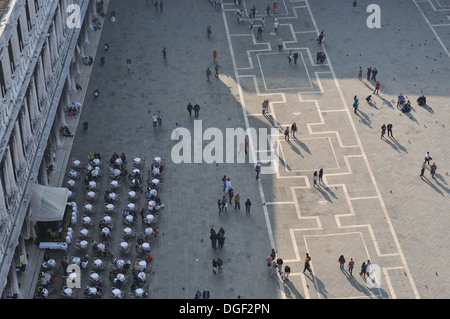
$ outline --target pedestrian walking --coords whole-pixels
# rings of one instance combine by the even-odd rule
[[[397,108],[399,108],[399,107],[403,102],[404,96],[403,98],[403,93],[401,93],[398,95]]]
[[[354,267],[354,263],[353,258],[351,258],[348,265],[348,271],[350,274],[351,276],[352,274],[352,272]]]
[[[298,57],[298,53],[296,52],[294,52],[293,55],[294,64],[297,64]]]
[[[373,94],[377,94],[379,93],[380,85],[379,81],[377,81],[375,85],[375,88]]]
[[[251,207],[252,203],[250,200],[251,199],[247,199],[245,203],[246,211],[246,212],[250,212]]]
[[[285,139],[286,141],[290,142],[289,139],[289,126],[287,126],[284,133]]]
[[[196,118],[200,117],[199,116],[200,107],[198,103],[195,104],[193,110],[194,108],[194,117]]]
[[[201,299],[201,293],[198,289],[195,295],[194,299]]]
[[[159,5],[161,14],[163,11],[164,4],[162,0],[160,0]]]
[[[358,1],[354,0],[352,4],[353,6],[353,12],[356,13],[357,11],[357,2]]]
[[[217,274],[217,270],[218,264],[216,259],[214,258],[212,262],[212,267],[214,275],[215,274]]]
[[[248,137],[245,137],[245,154],[249,153],[248,152],[248,148],[249,144]]]
[[[358,79],[360,79],[361,81],[362,77],[362,67],[360,67],[358,73]]]
[[[249,29],[252,30],[253,30],[253,28],[254,20],[252,16],[250,14],[249,23]]]
[[[271,7],[269,3],[266,8],[266,12],[267,16],[270,16]]]
[[[191,117],[192,113],[193,107],[191,103],[190,102],[187,106],[187,110],[189,114],[189,117]]]
[[[266,261],[267,269],[270,274],[272,274],[274,260],[270,257],[272,256],[267,256]]]
[[[278,20],[276,19],[275,18],[274,25],[274,32],[277,33],[278,32],[279,24]]]
[[[313,174],[313,184],[315,188],[316,188],[318,180],[318,174],[316,170]]]
[[[156,128],[157,126],[157,117],[155,113],[153,113],[152,118],[153,128]]]
[[[366,274],[370,277],[371,272],[372,268],[371,270],[372,265],[370,260],[367,260],[366,265],[365,263],[366,269]]]
[[[265,20],[263,16],[261,19],[261,26],[263,32],[265,28]]]
[[[215,48],[213,51],[213,62],[217,63],[216,62],[217,58],[217,52]]]
[[[323,178],[323,169],[322,167],[319,171],[318,176],[318,182],[321,183]]]
[[[276,260],[276,264],[278,269],[278,271],[281,275],[282,270],[282,266],[284,262],[282,258],[278,257]]]
[[[307,252],[304,262],[304,268],[303,272],[304,274],[307,269],[312,275],[312,271],[310,267],[311,258]]]
[[[260,176],[258,175],[260,175],[260,171],[261,169],[260,164],[257,164],[255,168],[256,176],[256,180],[258,180]]]
[[[240,209],[240,196],[241,195],[237,194],[234,199],[235,200],[235,204],[234,208],[237,209],[241,210]]]
[[[367,68],[367,80],[370,81],[371,71],[372,73],[372,67],[368,67],[370,68]]]
[[[325,34],[324,36],[324,31],[322,31],[319,35],[318,39],[317,40],[318,45],[322,45],[324,40]]]
[[[435,163],[433,161],[433,163],[430,167],[430,173],[433,178],[434,178],[434,175],[436,171],[437,167]]]
[[[219,198],[218,202],[219,216],[221,214],[222,210],[222,200],[220,199]]]
[[[425,157],[425,163],[426,161],[429,166],[430,164],[431,159],[432,161],[432,157],[431,157],[429,152],[426,152]]]
[[[167,51],[167,49],[164,45],[162,49],[163,58],[166,59]]]
[[[273,261],[275,261],[276,257],[276,255],[277,251],[273,248],[271,250],[270,256]]]
[[[232,200],[234,196],[234,192],[233,188],[230,188],[228,191],[229,200],[229,204],[233,203],[232,202]]]
[[[276,14],[276,10],[278,9],[278,5],[276,1],[274,1],[273,6],[273,13]]]
[[[393,125],[392,124],[388,124],[387,127],[387,132],[388,136],[393,137],[392,130]]]
[[[420,176],[421,178],[424,174],[424,173],[426,166],[426,161],[424,161],[422,165],[421,170]]]
[[[217,248],[217,234],[213,228],[211,228],[210,233],[210,237],[212,248],[215,249]]]
[[[340,270],[343,270],[341,271],[345,270],[344,268],[345,264],[345,260],[344,255],[341,255],[338,259],[338,261],[340,265]]]
[[[284,270],[284,279],[283,281],[287,280],[291,271],[290,267],[287,265],[285,265]]]
[[[219,76],[219,68],[221,68],[221,66],[216,63],[215,66],[215,77],[218,78]]]
[[[277,43],[279,51],[280,52],[281,52],[283,45],[283,40],[280,38],[278,38]]]
[[[297,126],[295,122],[291,125],[291,129],[292,137],[295,138],[297,137],[295,136],[297,131]]]
[[[211,25],[208,25],[207,28],[207,37],[209,40],[210,37],[212,32]]]
[[[386,127],[384,123],[381,128],[381,137],[379,138],[383,139],[386,131]]]
[[[227,191],[232,187],[231,183],[231,179],[229,177],[226,179],[225,186],[225,192],[229,192]]]
[[[210,76],[212,73],[209,67],[207,67],[206,71],[205,71],[207,79],[207,82],[210,82]]]
[[[258,31],[257,40],[262,39],[262,34],[263,30],[261,26],[259,28],[258,26]]]
[[[223,184],[223,191],[227,190],[226,189],[226,184],[227,178],[225,174],[221,180]]]
[[[131,69],[131,60],[129,57],[127,60],[127,66],[129,72]]]
[[[210,297],[210,292],[208,290],[204,290],[202,294],[202,298],[205,299],[209,299]]]
[[[222,213],[223,211],[227,212],[227,208],[228,204],[227,201],[226,196],[223,196],[222,201]]]
[[[356,95],[354,98],[354,101],[353,106],[355,115],[357,112],[358,106],[359,108],[359,100]]]
[[[219,258],[217,258],[217,272],[218,274],[222,274],[222,269],[223,261]]]
[[[378,71],[376,68],[373,68],[372,72],[372,76],[371,79],[375,81],[377,81],[376,78]]]
[[[367,269],[366,264],[364,261],[361,266],[360,277],[361,275],[364,279],[366,276],[366,271]]]
[[[224,234],[219,233],[218,236],[218,248],[223,248],[224,243],[225,239],[225,238]]]
[[[293,57],[292,51],[289,51],[289,53],[287,57],[288,59],[288,63],[291,64]]]

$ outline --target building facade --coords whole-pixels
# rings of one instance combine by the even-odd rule
[[[30,263],[25,242],[33,238],[33,227],[29,220],[31,191],[34,183],[49,186],[49,177],[55,169],[60,149],[68,137],[64,136],[61,129],[67,125],[74,130],[73,123],[68,120],[68,109],[72,103],[72,97],[77,91],[76,78],[80,76],[84,47],[90,45],[89,36],[93,29],[92,22],[97,16],[98,0],[2,0],[0,4],[0,193],[0,290],[3,298],[23,298],[21,288],[18,282],[18,274]]]

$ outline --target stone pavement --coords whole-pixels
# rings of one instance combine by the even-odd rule
[[[325,298],[444,298],[448,296],[448,282],[442,281],[448,248],[445,229],[448,219],[444,209],[449,192],[443,159],[448,153],[448,140],[442,139],[448,131],[445,124],[449,116],[439,107],[448,100],[445,89],[439,86],[445,79],[448,63],[445,53],[440,57],[435,53],[444,49],[429,26],[420,10],[431,10],[427,3],[409,1],[381,2],[383,28],[367,29],[365,8],[369,3],[361,0],[358,14],[340,3],[280,0],[276,16],[265,16],[264,3],[246,0],[242,8],[247,11],[255,5],[258,9],[253,31],[249,30],[247,17],[238,25],[234,1],[224,1],[224,11],[216,9],[206,0],[187,5],[185,1],[166,1],[163,13],[152,7],[150,1],[128,5],[123,1],[110,0],[108,11],[116,11],[117,21],[114,25],[106,21],[99,44],[110,43],[110,51],[96,55],[106,57],[106,65],[94,65],[80,122],[89,121],[89,130],[78,127],[70,158],[83,159],[90,152],[100,152],[106,160],[115,152],[145,158],[147,168],[154,156],[166,157],[167,171],[163,184],[162,195],[165,206],[158,223],[161,233],[151,252],[154,259],[148,298],[192,298],[197,290],[209,289],[212,298]],[[172,163],[171,148],[178,142],[169,140],[176,121],[193,132],[194,122],[185,109],[188,102],[199,103],[203,130],[210,128],[280,128],[279,171],[255,181],[254,164]],[[218,214],[217,202],[222,196],[222,175],[230,176],[235,193],[241,194],[241,209]],[[267,272],[265,260],[272,246],[291,268],[290,278],[285,283]],[[367,106],[364,97],[372,93],[374,83],[356,78],[358,67],[376,66],[380,71],[381,93],[373,98],[376,107]],[[418,177],[422,157],[429,150],[439,166],[436,179]],[[223,249],[212,250],[209,238],[210,227],[216,230],[224,226],[226,239]],[[404,115],[392,105],[399,92],[405,93],[413,104],[413,112]],[[327,31],[323,51],[329,56],[324,64],[317,64],[315,56],[320,47],[314,42],[322,29]],[[374,283],[358,276],[360,264],[369,258],[375,266]],[[208,65],[213,71],[212,53],[215,48],[218,53],[220,76],[207,83],[204,71]],[[339,270],[337,258],[342,254],[357,261],[353,276]],[[296,121],[298,128],[297,139],[284,140],[282,129]],[[395,138],[379,139],[380,126],[393,122]],[[213,275],[211,260],[218,256],[224,261],[223,274]],[[308,251],[312,257],[313,276],[303,273],[303,258]],[[151,114],[159,110],[163,113],[163,125],[157,128],[151,126]],[[324,168],[324,181],[313,187],[312,173]],[[422,89],[428,98],[428,108],[419,107],[415,102]],[[395,20],[394,14],[401,9],[415,24],[405,26],[405,20]],[[288,50],[297,51],[300,57],[296,65],[287,63]],[[261,113],[261,101],[270,99],[270,114],[265,118]],[[261,17],[266,18],[262,40],[255,40]],[[351,107],[354,94],[360,98],[360,110],[355,115]],[[247,197],[253,201],[251,212],[246,214],[243,203]],[[113,247],[121,240],[121,232],[114,230]],[[281,22],[277,35],[272,31],[275,17]],[[212,25],[212,38],[206,38],[206,27]],[[167,60],[162,59],[162,46],[168,47]],[[281,36],[284,50],[278,52],[277,41]],[[132,58],[131,72],[127,71],[126,58]],[[416,48],[428,39],[428,50]],[[93,98],[94,89],[101,91],[98,99]],[[427,54],[441,62],[423,56]]]

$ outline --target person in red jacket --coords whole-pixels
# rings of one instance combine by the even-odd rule
[[[375,85],[375,89],[373,93],[373,94],[377,94],[379,93],[380,85],[379,81],[377,81]]]
[[[278,10],[278,5],[276,1],[274,1],[273,6],[273,12],[275,15],[277,8]]]

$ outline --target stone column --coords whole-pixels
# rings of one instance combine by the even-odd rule
[[[55,20],[52,25],[52,31],[50,36],[50,40],[49,42],[51,45],[52,63],[52,68],[53,66],[59,58],[59,55],[57,39],[57,35],[56,31]]]
[[[15,153],[17,160],[16,159],[16,163],[21,169],[25,161],[22,144],[23,142],[19,126],[19,122],[17,120],[15,123],[15,134],[14,141]]]
[[[42,61],[42,55],[40,55],[39,58],[39,64],[37,72],[38,78],[37,88],[39,93],[39,97],[41,100],[46,97],[46,89],[44,73],[43,65]]]
[[[44,56],[45,63],[44,64],[45,69],[44,70],[44,81],[46,81],[46,82],[52,77],[53,73],[52,62],[52,58],[50,50],[49,41],[49,37],[47,37],[45,41]]]
[[[31,86],[30,92],[31,96],[30,111],[30,116],[31,122],[34,122],[39,116],[40,111],[38,105],[38,101],[36,84],[37,84],[35,80],[33,75],[33,79],[30,83],[30,88]]]
[[[32,137],[31,125],[31,121],[28,110],[27,99],[24,99],[24,102],[22,114],[22,125],[24,133],[23,142],[26,146],[29,143]]]
[[[40,169],[39,176],[40,174],[41,185],[46,186],[50,185],[49,184],[48,182],[47,163],[47,159],[46,161],[47,154],[46,156],[47,151],[45,151],[44,154],[41,164]]]
[[[66,119],[65,116],[66,116],[64,103],[63,101],[64,97],[62,96],[59,104],[57,112],[58,112],[59,119],[60,123],[60,127],[63,127],[67,125]],[[65,91],[66,91],[66,89],[62,90]],[[65,94],[64,92],[63,94]]]
[[[0,222],[4,221],[6,220],[8,215],[7,216],[6,199],[4,196],[4,192],[2,183],[0,181]]]
[[[6,184],[6,193],[9,195],[15,192],[17,187],[14,174],[14,168],[12,162],[11,154],[10,150],[10,146],[8,145],[5,154],[6,158],[5,163],[5,169],[4,169]]]

